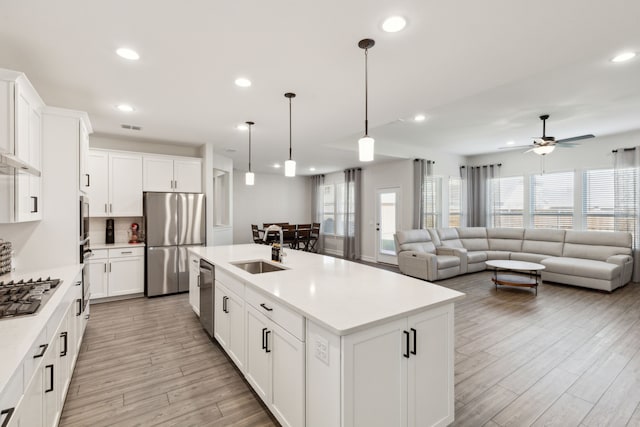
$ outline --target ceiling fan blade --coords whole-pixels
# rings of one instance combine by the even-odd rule
[[[561,142],[563,143],[575,141],[586,139],[594,138],[596,136],[592,134],[587,134],[579,136],[569,138],[561,139],[555,142]]]
[[[534,151],[536,147],[532,147],[534,148],[530,148],[529,150],[524,151],[524,153],[528,153]]]
[[[502,150],[506,150],[519,149],[525,147],[531,147],[530,143],[525,145],[516,145],[499,147],[498,149]]]
[[[579,147],[581,145],[579,144],[578,144],[570,142],[556,142],[556,144],[555,145],[560,147],[567,148]]]

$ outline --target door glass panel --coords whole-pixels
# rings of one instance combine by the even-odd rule
[[[397,196],[395,191],[391,192],[384,192],[379,194],[379,217],[380,221],[379,226],[380,231],[378,235],[379,237],[378,247],[381,254],[395,256],[395,251],[394,234],[397,230],[396,223],[397,223],[396,212]]]

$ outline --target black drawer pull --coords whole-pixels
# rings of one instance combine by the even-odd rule
[[[227,296],[223,296],[223,312],[225,313],[229,313],[227,305],[228,298]]]
[[[64,339],[64,344],[63,349],[60,354],[61,357],[66,356],[68,351],[68,332],[62,332],[60,335],[60,337]]]
[[[0,416],[5,415],[7,416],[1,426],[2,427],[7,427],[12,416],[15,410],[15,408],[9,408],[1,411],[0,412]]]
[[[33,356],[34,359],[37,358],[43,357],[48,347],[48,344],[44,344],[39,346],[40,350],[40,352]]]
[[[270,353],[271,351],[269,348],[269,333],[270,335],[271,331],[267,330],[265,334],[265,349],[266,353]]]
[[[50,369],[50,378],[49,376],[50,382],[50,388],[45,389],[45,394],[54,390],[54,365],[52,364],[45,366],[45,369]]]
[[[274,310],[271,308],[270,308],[263,303],[261,303],[260,306],[267,311],[271,312],[272,311]]]
[[[265,338],[265,333],[267,330],[267,328],[263,328],[262,331],[262,349],[264,350],[266,349]]]
[[[31,213],[37,213],[38,211],[38,197],[34,196],[31,196],[31,200],[32,199],[34,203],[33,206],[33,210],[31,210]]]
[[[409,358],[410,357],[409,340],[409,335],[410,335],[408,331],[403,331],[403,332],[405,339],[406,346],[406,350],[403,354],[403,355],[405,358]]]
[[[76,316],[80,316],[82,312],[82,301],[81,299],[77,299],[76,301],[78,305],[77,304],[77,309]]]
[[[86,178],[87,178],[86,183],[85,187],[86,185],[86,187],[90,187],[90,174],[85,174]]]
[[[410,329],[413,335],[413,349],[411,352],[411,354],[416,355],[417,353],[417,333],[416,329],[412,328]]]

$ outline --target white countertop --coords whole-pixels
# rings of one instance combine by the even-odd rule
[[[278,300],[304,316],[317,322],[338,335],[346,335],[377,324],[423,311],[427,308],[449,303],[463,297],[463,293],[400,274],[332,257],[294,250],[284,250],[287,254],[283,266],[288,270],[258,274],[251,274],[231,264],[238,261],[263,260],[271,262],[271,247],[266,245],[247,244],[240,245],[188,248],[191,252],[209,261],[213,264]]]
[[[82,270],[82,264],[58,268],[27,272],[14,272],[0,276],[0,281],[6,281],[36,278],[60,278],[62,282],[44,305],[33,315],[12,318],[0,319],[0,394],[3,390],[35,341],[55,311],[65,298],[69,290],[74,284],[74,280]]]
[[[91,250],[110,249],[126,248],[135,247],[145,247],[145,243],[143,242],[136,243],[120,242],[109,244],[104,243],[96,244],[91,244]]]

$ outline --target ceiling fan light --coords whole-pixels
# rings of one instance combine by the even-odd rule
[[[255,176],[253,172],[246,172],[245,175],[245,184],[248,186],[253,186],[255,181]]]
[[[533,152],[539,155],[544,155],[549,154],[554,151],[555,147],[554,145],[543,145],[545,146],[534,147]]]
[[[295,177],[296,175],[296,162],[293,160],[287,160],[284,162],[285,170],[285,176],[288,177]]]
[[[363,162],[374,161],[374,138],[367,135],[359,139],[359,160]]]

